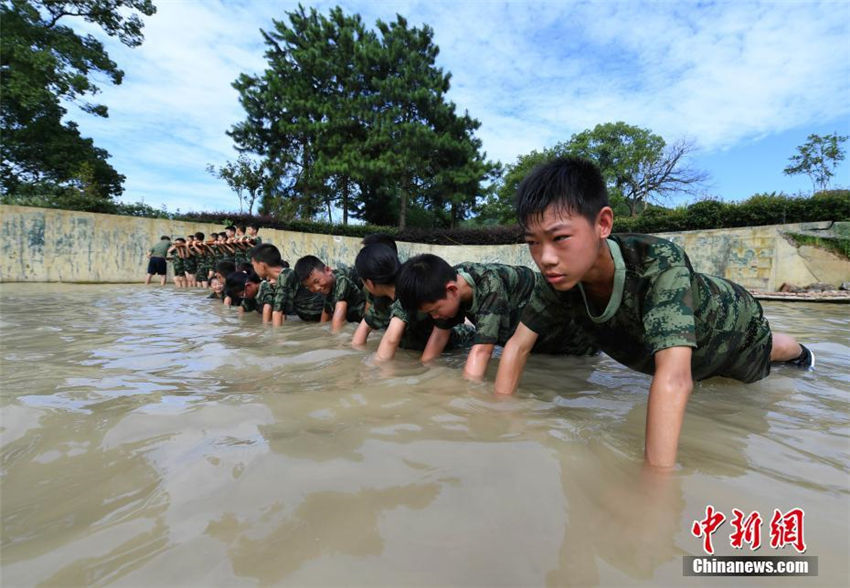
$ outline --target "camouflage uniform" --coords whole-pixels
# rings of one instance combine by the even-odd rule
[[[572,315],[591,332],[604,352],[624,365],[647,374],[654,374],[654,352],[671,347],[684,346],[693,348],[691,368],[693,378],[699,380],[714,376],[725,376],[749,383],[765,377],[770,371],[771,332],[759,303],[742,287],[724,279],[695,272],[684,250],[670,241],[647,235],[619,234],[610,236],[608,243],[615,266],[613,291],[605,310],[591,309],[581,285],[563,294],[550,288],[535,298],[522,315],[522,322],[537,333],[550,328],[553,321]]]
[[[185,274],[195,274],[197,270],[197,266],[198,258],[194,254],[190,252],[188,257],[184,258],[183,261],[184,270]]]
[[[401,348],[419,350],[423,350],[433,330],[435,322],[433,318],[426,313],[417,311],[415,317],[411,320],[409,315],[403,308],[400,301],[393,301],[387,310],[385,326],[380,328],[386,328],[392,318],[398,318],[405,322],[406,326],[399,345]],[[467,323],[462,323],[451,328],[450,338],[445,349],[470,347],[475,336],[475,328]]]
[[[268,281],[264,280],[260,282],[257,293],[253,299],[246,298],[242,298],[241,303],[241,308],[247,312],[262,312],[263,308],[267,301],[271,305],[271,287]]]
[[[271,292],[271,302],[273,311],[290,315],[295,314],[302,320],[309,322],[318,322],[321,318],[324,302],[323,295],[311,292],[301,285],[293,269],[285,268],[280,273],[276,283]]]
[[[216,262],[214,253],[205,250],[203,254],[199,257],[197,265],[196,279],[199,281],[208,281],[209,272],[214,266]]]
[[[501,264],[463,263],[453,267],[473,290],[473,300],[468,303],[462,303],[457,315],[450,319],[435,320],[435,326],[446,329],[462,324],[467,317],[475,326],[476,332],[471,344],[485,344],[504,345],[516,330],[522,312],[535,288],[542,283],[542,275],[524,266],[512,266]],[[538,339],[532,351],[536,353],[550,353],[584,355],[596,353],[596,348],[591,339],[574,321],[565,320],[556,325],[549,324]]]
[[[336,304],[341,301],[347,302],[346,321],[359,323],[362,319],[365,303],[365,299],[360,278],[352,268],[341,268],[333,270],[335,281],[330,293],[325,297],[324,310],[333,316]]]
[[[179,256],[177,249],[176,249],[171,252],[170,262],[172,262],[174,274],[176,276],[182,276],[185,271],[185,266],[184,259]]]

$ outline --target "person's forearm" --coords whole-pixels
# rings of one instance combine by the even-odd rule
[[[352,339],[352,346],[357,347],[361,347],[366,345],[368,337],[372,329],[366,322],[365,320],[362,320],[358,326],[356,330]]]
[[[423,352],[421,358],[422,363],[426,363],[435,359],[440,356],[449,340],[451,334],[451,330],[434,327]]]
[[[282,326],[285,320],[285,313],[282,311],[272,311],[272,325],[276,327]]]
[[[398,348],[407,325],[404,321],[395,316],[391,321],[381,340],[374,359],[381,361],[388,361],[393,359]]]
[[[271,304],[264,304],[262,311],[262,319],[263,323],[271,323],[273,318],[273,313]]]
[[[524,343],[512,337],[505,345],[500,359],[494,388],[496,394],[509,395],[514,394],[518,388],[519,382],[529,355],[533,345],[534,340]]]
[[[335,306],[331,326],[331,331],[334,333],[339,332],[344,326],[346,321],[347,307],[347,301],[339,301]]]
[[[478,344],[472,346],[468,355],[464,370],[464,377],[477,381],[482,380],[485,373],[495,345],[491,344]]]
[[[692,348],[683,346],[669,348],[658,351],[654,354],[655,371],[650,387],[647,409],[645,451],[646,464],[661,468],[670,468],[675,465],[678,442],[688,400],[693,387],[690,362],[692,355]]]
[[[649,465],[662,468],[670,468],[674,466],[676,461],[677,449],[686,407],[693,386],[691,381],[671,380],[664,380],[654,377],[650,389],[649,398],[647,407],[646,430],[645,459]]]

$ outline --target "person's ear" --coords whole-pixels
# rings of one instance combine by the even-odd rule
[[[604,206],[599,212],[596,218],[595,227],[598,238],[606,238],[611,234],[613,227],[613,210],[608,206]]]

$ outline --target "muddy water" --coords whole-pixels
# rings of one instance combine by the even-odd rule
[[[405,353],[390,367],[373,365],[369,352],[347,347],[351,329],[336,337],[320,326],[293,322],[276,331],[191,292],[155,287],[3,284],[0,299],[2,467],[2,585],[52,585],[524,585],[718,584],[718,578],[682,578],[682,555],[702,553],[702,541],[689,532],[709,503],[728,517],[713,538],[717,554],[738,553],[729,546],[731,510],[759,511],[763,519],[761,555],[795,555],[794,547],[770,548],[769,522],[774,509],[803,508],[806,554],[819,557],[819,576],[789,580],[791,586],[847,584],[850,522],[850,308],[840,305],[769,303],[764,306],[773,326],[811,342],[819,360],[816,373],[778,368],[768,379],[748,386],[721,378],[698,384],[688,408],[676,473],[663,478],[640,472],[647,379],[604,359],[532,357],[518,398],[496,400],[487,386],[461,380],[462,354],[451,355],[427,368]],[[738,578],[720,583],[776,584],[773,578]]]

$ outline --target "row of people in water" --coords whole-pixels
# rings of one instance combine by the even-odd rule
[[[433,254],[420,254],[401,263],[393,239],[378,234],[366,239],[352,268],[332,268],[313,255],[304,256],[290,269],[272,244],[255,245],[249,252],[251,271],[220,270],[224,300],[239,305],[242,311],[256,311],[274,325],[282,325],[292,314],[309,321],[329,321],[336,332],[347,322],[358,322],[352,343],[363,346],[372,331],[384,330],[375,359],[390,360],[400,346],[421,350],[423,362],[434,359],[450,346],[469,346],[464,375],[475,380],[483,378],[496,346],[504,346],[494,382],[496,393],[514,393],[530,353],[586,355],[602,351],[626,367],[652,375],[647,410],[645,460],[653,466],[673,467],[687,401],[696,381],[719,375],[746,383],[767,377],[773,363],[782,362],[803,368],[814,368],[814,353],[788,335],[772,332],[760,305],[745,288],[723,278],[695,272],[685,251],[673,242],[645,234],[612,234],[613,218],[604,179],[592,162],[569,156],[537,167],[518,185],[516,214],[537,269],[493,263],[461,263],[453,266]]]

